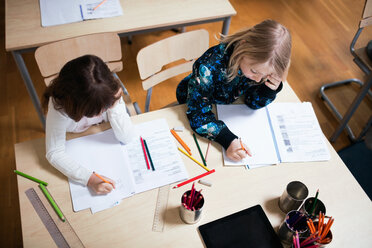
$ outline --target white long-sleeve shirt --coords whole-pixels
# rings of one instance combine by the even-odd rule
[[[124,101],[120,98],[119,102],[113,107],[104,112],[98,116],[90,118],[84,117],[78,122],[76,122],[63,112],[55,109],[52,99],[49,100],[48,111],[46,119],[46,158],[53,166],[69,178],[84,185],[87,185],[89,179],[93,172],[85,167],[73,159],[65,152],[66,132],[74,132],[76,133],[83,132],[91,126],[105,121],[109,121],[116,137],[119,141],[125,144],[129,142],[137,133],[126,110]]]

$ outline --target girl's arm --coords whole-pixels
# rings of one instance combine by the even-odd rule
[[[275,90],[273,90],[267,86],[268,85],[263,84],[256,86],[253,87],[249,89],[245,96],[245,104],[249,107],[253,109],[258,109],[263,107],[269,104],[276,99],[276,94],[280,92],[283,86],[283,83],[280,83],[279,87]]]
[[[46,157],[50,164],[51,164],[58,170],[68,177],[75,181],[84,185],[87,185],[89,179],[93,172],[89,170],[82,166],[68,155],[65,151],[66,133],[66,128],[73,120],[54,109],[52,102],[50,100],[46,122]]]
[[[125,144],[131,141],[134,137],[138,136],[137,132],[126,110],[125,102],[123,101],[122,97],[120,97],[116,104],[109,109],[107,111],[108,118],[115,135],[116,138],[121,142]]]

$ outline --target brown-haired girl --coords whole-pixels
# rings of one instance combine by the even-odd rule
[[[282,88],[282,82],[286,80],[290,63],[291,49],[291,37],[289,32],[284,26],[273,20],[266,20],[252,27],[222,38],[221,43],[208,49],[193,65],[192,73],[181,81],[177,88],[177,99],[179,103],[186,103],[188,108],[186,113],[192,129],[200,135],[217,142],[225,148],[227,156],[234,161],[238,161],[251,154],[247,146],[243,143],[244,151],[237,136],[230,131],[223,121],[216,120],[212,110],[212,104],[230,104],[243,95],[247,106],[253,109],[264,107],[273,101]]]
[[[74,160],[65,153],[66,132],[83,132],[92,125],[100,123],[104,121],[109,121],[116,137],[120,141],[127,144],[136,133],[126,110],[125,104],[121,96],[122,91],[119,82],[113,75],[107,66],[99,57],[91,55],[86,55],[70,61],[64,65],[59,74],[46,89],[43,96],[43,101],[44,109],[47,109],[46,128],[46,158],[51,164],[69,178],[75,181],[91,188],[98,194],[105,194],[110,192],[115,184],[110,178],[104,178],[112,184],[104,182],[85,167]]]

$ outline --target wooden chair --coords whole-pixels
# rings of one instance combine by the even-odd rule
[[[119,36],[115,33],[101,33],[99,34],[95,34],[72,38],[44,45],[36,49],[35,54],[35,58],[41,74],[44,78],[45,84],[49,85],[52,80],[57,77],[58,74],[62,67],[69,61],[78,57],[89,54],[98,56],[106,63],[115,76],[120,82],[123,89],[123,100],[125,101],[129,115],[136,115],[136,112],[132,103],[128,92],[116,73],[122,70],[123,64],[121,60],[122,56],[121,49],[121,44]]]
[[[202,29],[175,35],[152,44],[141,49],[137,55],[137,64],[143,88],[147,93],[145,107],[145,112],[149,111],[151,96],[153,87],[162,82],[178,75],[192,70],[192,66],[195,60],[203,54],[209,47],[209,35],[207,31]],[[182,60],[183,58],[185,63],[178,64],[172,67],[163,70],[164,66],[176,61]]]
[[[367,76],[367,80],[363,82],[357,79],[351,79],[330,83],[323,85],[320,89],[321,98],[325,101],[340,121],[339,125],[330,138],[330,142],[335,142],[338,137],[345,128],[350,138],[353,142],[359,141],[363,137],[372,123],[372,115],[364,128],[357,138],[356,138],[348,124],[347,124],[350,119],[357,108],[365,96],[368,95],[372,97],[371,89],[372,85],[372,60],[368,57],[366,48],[367,44],[361,48],[355,49],[355,45],[358,39],[364,28],[372,25],[372,0],[366,0],[362,18],[360,22],[358,30],[355,35],[351,43],[350,47],[350,51],[354,58],[353,60],[361,69]],[[335,106],[327,96],[325,93],[325,90],[333,87],[347,84],[354,83],[358,84],[361,88],[358,94],[354,99],[352,103],[344,115],[344,116],[341,115]]]

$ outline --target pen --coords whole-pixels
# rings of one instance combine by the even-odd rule
[[[65,222],[65,218],[62,213],[61,211],[53,199],[48,191],[44,185],[40,183],[39,186],[46,197],[52,206],[59,217],[63,222]]]
[[[204,166],[208,166],[207,165],[203,155],[198,142],[196,137],[195,133],[193,133],[193,137],[198,149],[200,156],[202,159]]]
[[[104,0],[98,4],[93,10],[94,11],[95,10],[99,7],[108,0]]]
[[[172,128],[171,130],[170,130],[172,134],[177,140],[185,149],[190,155],[192,155],[191,152],[191,150],[178,135]]]
[[[151,156],[149,150],[145,139],[143,139],[143,141],[145,146],[146,152],[147,150],[148,158],[149,158],[152,170],[155,171],[155,170]]]
[[[144,155],[147,166],[147,169],[150,170],[150,166],[147,155],[146,150],[143,139],[141,136],[140,139]]]
[[[213,169],[209,171],[204,173],[192,178],[185,181],[173,187],[174,188],[178,188],[189,183],[199,179],[210,174],[215,172],[215,169]]]
[[[106,183],[110,184],[113,186],[114,190],[115,188],[114,184],[108,181],[101,176],[95,172],[93,172],[96,176]]]
[[[195,162],[196,163],[206,170],[209,171],[211,170],[209,169],[202,164],[194,158],[186,153],[185,151],[178,147],[179,152],[180,151]]]
[[[36,182],[42,184],[46,186],[49,184],[45,182],[36,178],[31,176],[19,171],[15,170],[14,171],[15,173],[26,178]]]

